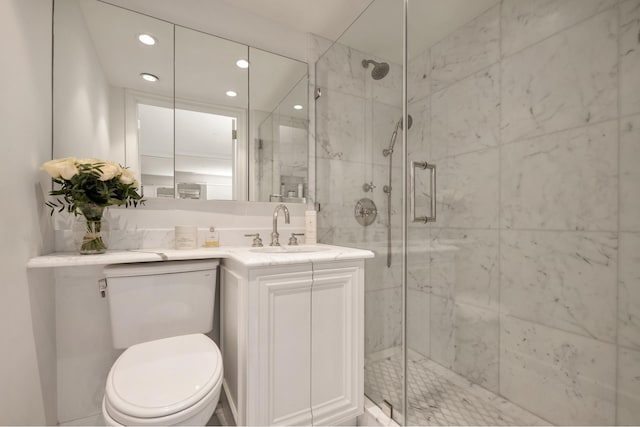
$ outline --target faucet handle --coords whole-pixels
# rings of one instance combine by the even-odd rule
[[[304,233],[292,233],[290,238],[289,239],[289,245],[298,245],[297,236],[304,236]]]
[[[260,235],[259,233],[255,233],[253,234],[246,234],[243,236],[247,237],[251,237],[255,238],[253,240],[252,247],[263,247],[262,238],[261,240]]]

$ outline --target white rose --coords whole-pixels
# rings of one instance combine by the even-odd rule
[[[117,163],[111,162],[105,162],[101,167],[101,175],[99,179],[102,181],[107,181],[112,179],[117,176],[118,176],[122,173],[122,169]]]
[[[92,165],[99,163],[104,163],[101,160],[93,158],[86,158],[82,159],[77,159],[77,163],[79,164],[83,164]]]
[[[79,173],[76,164],[76,159],[72,157],[67,157],[69,158],[55,159],[47,162],[42,165],[42,169],[43,169],[52,177],[56,179],[61,178],[68,180]]]
[[[122,174],[119,179],[122,184],[134,184],[136,181],[135,176],[131,171],[127,169],[122,169]]]

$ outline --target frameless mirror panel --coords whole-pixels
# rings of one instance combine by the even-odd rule
[[[196,199],[247,200],[247,148],[248,69],[238,66],[237,61],[248,61],[248,47],[244,45],[176,25],[175,36],[176,51],[175,78],[175,159],[176,197]]]
[[[307,64],[258,49],[251,49],[252,60],[247,46],[159,20],[95,0],[55,0],[54,17],[54,115],[53,157],[93,157],[119,162],[135,171],[142,185],[145,198],[159,197],[200,199],[268,201],[272,194],[279,194],[282,181],[294,197],[281,199],[291,203],[304,202],[307,191],[307,157],[301,160],[307,147],[307,111]],[[273,133],[268,138],[259,135],[261,125],[267,119],[273,122]],[[271,145],[261,153],[260,139]],[[287,140],[280,146],[280,127]],[[302,184],[302,197],[298,197],[298,184]],[[253,84],[249,95],[249,73]],[[252,106],[252,115],[248,114],[249,100]]]
[[[251,174],[254,178],[250,189],[253,201],[277,201],[305,203],[308,190],[308,67],[305,63],[250,47],[250,97],[252,132],[250,155]]]
[[[92,157],[115,161],[129,166],[139,177],[150,170],[169,188],[173,187],[173,53],[174,25],[165,22],[96,1],[57,0],[55,4],[53,69],[54,89],[53,108],[54,112],[53,151],[54,157]],[[146,147],[153,151],[154,156],[151,162],[141,162]],[[153,40],[153,45],[144,44],[138,38],[142,35],[151,36],[144,40]]]

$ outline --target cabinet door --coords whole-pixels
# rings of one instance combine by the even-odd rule
[[[258,381],[257,386],[259,406],[257,418],[248,420],[250,424],[273,425],[310,425],[312,421],[310,403],[311,378],[310,367],[311,331],[311,287],[312,283],[311,264],[305,267],[306,271],[293,271],[289,268],[273,269],[267,274],[254,275],[258,291],[258,353],[256,358]],[[278,270],[283,272],[277,275]]]
[[[361,414],[363,409],[364,347],[364,266],[362,261],[354,261],[323,264],[314,264],[311,310],[312,314],[311,327],[312,344],[311,363],[311,400],[314,425],[333,425],[347,421]]]

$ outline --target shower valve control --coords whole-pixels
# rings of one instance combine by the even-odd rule
[[[366,192],[372,191],[377,187],[372,183],[374,182],[370,182],[368,183],[364,183],[362,187],[363,191]]]
[[[375,220],[377,216],[377,208],[375,204],[371,199],[367,198],[361,198],[356,204],[354,211],[354,215],[356,220],[360,225],[365,226],[371,225]]]

